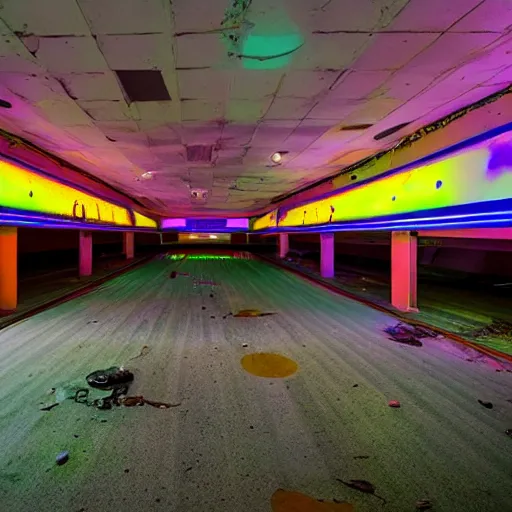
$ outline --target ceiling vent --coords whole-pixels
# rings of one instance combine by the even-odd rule
[[[352,124],[354,125],[349,125],[343,126],[338,130],[342,131],[360,131],[365,130],[372,127],[374,125],[370,124]]]
[[[170,96],[160,71],[158,70],[119,70],[115,72],[128,98],[132,102],[165,101],[171,100]]]
[[[212,159],[213,149],[213,145],[191,145],[186,147],[187,162],[205,163],[209,163]]]

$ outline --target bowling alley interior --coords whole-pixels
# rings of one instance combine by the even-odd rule
[[[100,510],[207,512],[506,512],[512,509],[512,1],[505,0],[0,0],[0,440],[0,509],[10,512],[91,512]]]

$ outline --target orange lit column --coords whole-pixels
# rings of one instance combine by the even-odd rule
[[[406,312],[417,312],[417,235],[410,232],[392,232],[391,243],[391,303],[398,310]]]
[[[0,227],[0,311],[8,312],[16,309],[17,305],[17,228],[7,227]]]
[[[134,257],[135,251],[134,236],[134,232],[123,232],[123,255],[124,253],[126,259],[133,259]]]
[[[321,262],[320,264],[321,276],[325,278],[333,278],[335,274],[334,262],[335,260],[334,237],[334,233],[326,233],[320,235],[320,239],[321,249],[320,254]]]
[[[279,257],[281,258],[285,258],[289,251],[289,238],[287,233],[280,233],[279,236],[278,240],[279,248]]]
[[[88,231],[79,231],[79,276],[82,277],[90,276],[92,273],[92,261],[93,253],[92,248],[93,246],[92,233]]]

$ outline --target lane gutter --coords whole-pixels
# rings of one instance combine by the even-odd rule
[[[390,308],[385,307],[351,293],[327,282],[322,281],[299,270],[288,266],[275,259],[259,254],[253,254],[256,258],[292,273],[316,285],[326,289],[334,293],[363,304],[373,309],[394,317],[411,325],[425,328],[438,333],[445,337],[474,350],[496,359],[500,359],[512,363],[512,355],[501,352],[491,348],[480,345],[454,333],[418,320],[409,318],[403,314]]]
[[[49,301],[45,302],[30,309],[25,312],[18,315],[14,315],[12,319],[8,318],[0,323],[0,331],[20,322],[24,321],[40,313],[69,301],[85,295],[93,291],[100,286],[105,283],[151,261],[156,256],[147,256],[92,281],[81,287]]]

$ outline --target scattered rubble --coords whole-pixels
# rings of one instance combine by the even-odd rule
[[[438,334],[431,330],[423,327],[407,324],[403,322],[399,322],[398,324],[386,327],[383,331],[390,336],[390,339],[399,343],[420,347],[424,344],[419,340],[426,338],[437,338]]]

